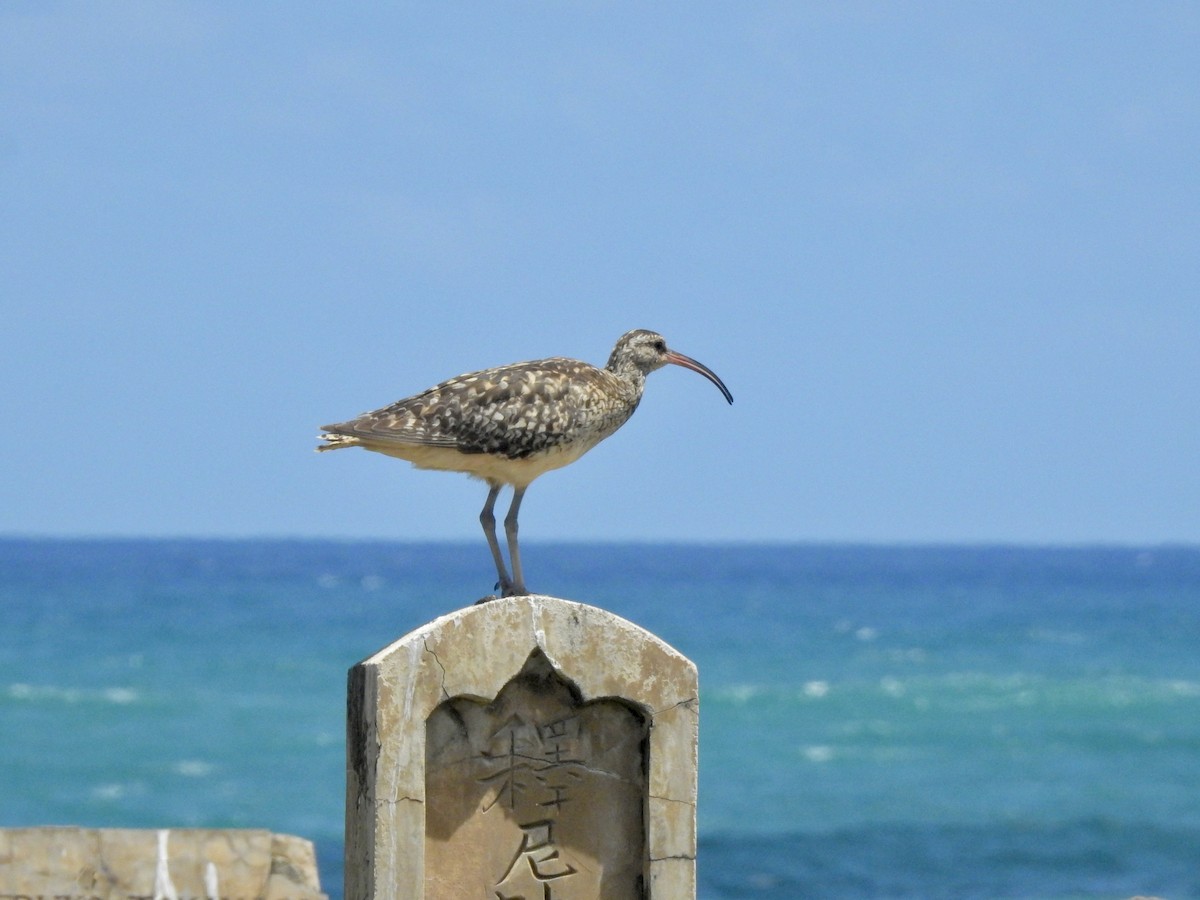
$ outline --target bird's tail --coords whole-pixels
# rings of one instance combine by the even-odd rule
[[[359,438],[352,436],[343,434],[327,432],[320,435],[318,437],[326,443],[319,445],[315,448],[317,452],[322,452],[356,446],[360,443]]]

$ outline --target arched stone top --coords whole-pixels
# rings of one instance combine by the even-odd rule
[[[650,632],[608,611],[585,604],[539,595],[500,599],[468,607],[441,617],[412,632],[362,662],[394,677],[404,676],[412,715],[424,717],[441,701],[454,695],[491,699],[523,665],[534,649],[540,649],[558,671],[567,675],[587,700],[616,696],[654,712],[696,697],[696,669],[688,659]]]

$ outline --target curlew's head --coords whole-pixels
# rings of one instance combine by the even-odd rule
[[[716,385],[729,403],[733,402],[732,395],[718,376],[698,361],[668,348],[664,338],[660,334],[642,329],[635,329],[624,334],[615,345],[606,367],[610,371],[619,376],[632,377],[640,380],[650,373],[668,364],[678,365],[700,373]]]

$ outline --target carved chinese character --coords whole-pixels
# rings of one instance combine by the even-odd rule
[[[646,861],[644,823],[647,719],[628,705],[614,701],[583,702],[569,681],[555,671],[545,656],[537,651],[490,703],[459,696],[443,702],[426,720],[426,896],[449,900],[482,895],[502,900],[577,900],[585,897],[641,898]]]

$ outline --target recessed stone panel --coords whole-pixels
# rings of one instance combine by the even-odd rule
[[[577,689],[553,668],[539,649],[490,704],[462,696],[441,702],[427,720],[425,888],[428,900],[460,900],[486,885],[494,897],[543,897],[547,891],[560,900],[603,898],[634,900],[646,896],[647,864],[645,819],[648,717],[618,700],[583,701]]]

